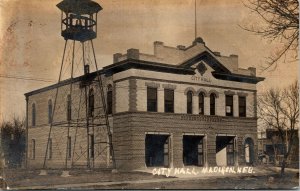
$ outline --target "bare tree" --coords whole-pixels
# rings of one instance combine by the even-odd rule
[[[299,87],[298,80],[285,89],[270,89],[264,93],[258,99],[258,110],[259,118],[264,122],[267,127],[272,128],[278,131],[279,140],[281,141],[281,144],[285,145],[283,160],[281,166],[281,175],[283,175],[287,162],[287,160],[295,143],[296,138],[295,134],[298,128],[297,127],[299,120]]]
[[[279,48],[277,52],[268,56],[267,65],[262,68],[266,70],[273,66],[276,68],[278,61],[284,58],[284,62],[288,52],[294,51],[295,57],[295,61],[298,57],[297,51],[298,47],[299,21],[299,4],[298,0],[245,0],[244,5],[256,14],[255,15],[259,17],[260,25],[254,24],[250,26],[242,26],[242,28],[248,31],[252,32],[272,41],[277,40],[283,43],[283,47]]]

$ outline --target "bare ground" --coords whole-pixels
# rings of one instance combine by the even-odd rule
[[[56,170],[48,171],[48,175],[44,176],[39,176],[40,171],[32,171],[16,169],[5,170],[5,178],[9,187],[13,189],[29,189],[68,188],[103,189],[292,189],[299,188],[299,176],[296,176],[297,170],[286,170],[286,176],[282,178],[279,176],[278,169],[269,168],[267,169],[262,169],[261,173],[244,175],[242,176],[237,175],[229,176],[208,176],[181,178],[159,176],[144,172],[123,172],[113,173],[110,171],[92,171],[84,170],[78,171],[74,170],[70,171],[70,177],[61,177],[61,171]]]

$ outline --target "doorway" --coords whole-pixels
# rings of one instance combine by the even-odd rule
[[[249,137],[245,139],[245,144],[244,142],[245,150],[245,158],[246,164],[251,165],[254,163],[254,142],[252,138]]]
[[[204,153],[203,140],[204,136],[185,135],[183,135],[183,161],[185,166],[193,165],[194,166],[204,166]]]
[[[169,135],[158,135],[146,134],[145,143],[145,158],[146,166],[149,167],[169,167],[170,160],[169,157],[169,153],[170,147],[169,142]]]
[[[216,139],[216,161],[218,166],[233,166],[235,162],[235,157],[234,153],[235,149],[235,141],[234,143],[235,137],[233,136],[217,136]]]

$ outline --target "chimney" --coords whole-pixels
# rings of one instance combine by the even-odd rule
[[[157,46],[163,46],[165,44],[163,42],[159,41],[155,41],[154,43],[154,47],[155,46],[159,45]]]
[[[113,56],[113,63],[115,63],[119,62],[119,58],[123,56],[122,55],[121,53],[115,53]]]
[[[177,49],[181,50],[185,50],[186,47],[182,45],[178,45],[177,48]]]
[[[158,55],[159,51],[158,48],[160,48],[164,46],[164,43],[160,41],[155,41],[154,44],[154,55]]]
[[[234,65],[235,70],[238,70],[238,55],[233,54],[232,53],[229,57]]]
[[[215,56],[221,56],[221,53],[216,51],[217,52],[213,52]]]
[[[252,67],[249,67],[248,69],[250,72],[251,77],[252,76],[256,76],[256,68]]]
[[[127,58],[130,59],[137,59],[138,61],[139,57],[139,49],[135,49],[131,48],[132,49],[128,49],[127,52]]]

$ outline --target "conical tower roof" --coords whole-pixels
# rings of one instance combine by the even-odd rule
[[[91,0],[64,0],[58,4],[57,5],[58,8],[64,12],[66,12],[78,14],[93,14],[98,12],[102,10],[102,7],[97,3]]]

